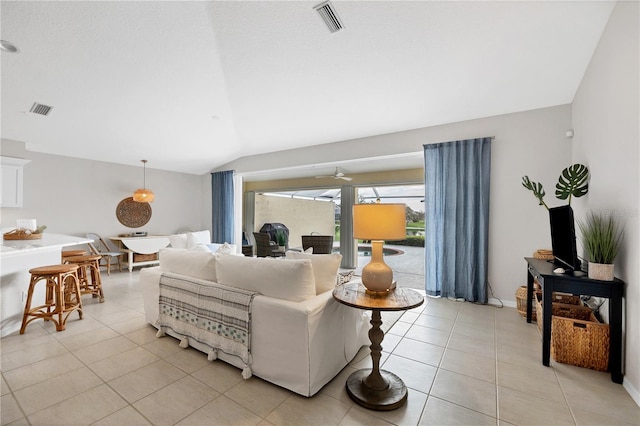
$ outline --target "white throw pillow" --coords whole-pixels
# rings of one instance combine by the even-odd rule
[[[219,245],[219,246],[214,253],[218,255],[225,254],[235,254],[235,246],[231,245],[226,242],[221,245]]]
[[[218,283],[230,286],[259,292],[263,295],[295,302],[301,302],[316,295],[315,284],[311,262],[307,260],[290,260],[233,256],[218,256],[217,261],[217,271]]]
[[[182,249],[174,249],[168,248],[160,250],[159,255],[159,263],[161,272],[171,272],[187,276],[217,282],[216,265],[216,256],[207,249],[206,251],[193,251]]]
[[[203,244],[197,244],[188,249],[190,251],[191,251],[210,252],[212,252],[211,251],[207,245]]]
[[[170,235],[169,238],[171,247],[179,249],[186,249],[187,247],[187,234],[177,234],[173,235]]]
[[[211,237],[209,229],[204,231],[192,232],[187,233],[187,247],[185,248],[190,248],[198,244],[211,244]]]
[[[337,280],[337,276],[342,257],[342,255],[338,253],[330,254],[309,254],[292,251],[288,251],[285,256],[289,259],[307,259],[311,260],[316,287],[316,295],[332,289],[335,287]]]

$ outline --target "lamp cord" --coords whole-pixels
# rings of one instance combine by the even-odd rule
[[[491,305],[498,309],[500,309],[504,307],[504,302],[503,304],[502,300],[495,296],[490,283],[488,280],[487,283],[492,298],[496,299],[500,304],[499,306],[497,305]]]

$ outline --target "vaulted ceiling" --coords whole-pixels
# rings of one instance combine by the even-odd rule
[[[571,103],[615,2],[487,1],[333,1],[345,29],[331,34],[314,8],[321,1],[40,1],[1,1],[1,38],[18,46],[19,53],[1,52],[1,138],[26,142],[28,150],[135,165],[144,157],[152,168],[201,174],[239,157],[545,107]],[[47,116],[29,112],[34,102],[54,107]]]

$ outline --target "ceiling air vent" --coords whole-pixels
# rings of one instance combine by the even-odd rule
[[[314,7],[314,9],[318,12],[329,29],[331,33],[337,32],[343,29],[344,27],[333,6],[330,1],[326,1]]]
[[[45,116],[49,114],[49,113],[53,107],[41,104],[34,102],[29,112]]]

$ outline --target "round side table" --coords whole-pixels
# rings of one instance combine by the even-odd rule
[[[424,303],[424,297],[414,290],[403,288],[397,288],[384,295],[368,294],[361,283],[348,283],[335,288],[333,292],[334,299],[343,304],[359,309],[372,310],[371,328],[369,332],[370,345],[373,368],[359,370],[349,376],[346,385],[347,394],[358,404],[373,410],[386,411],[396,409],[405,404],[407,399],[407,389],[402,379],[393,373],[379,368],[384,334],[380,327],[382,323],[381,316],[381,311],[398,311],[412,309]]]

